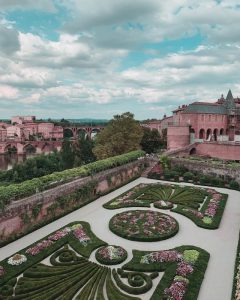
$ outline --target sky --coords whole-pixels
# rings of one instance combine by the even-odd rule
[[[239,0],[165,0],[85,0],[0,0],[0,118],[8,118],[14,115],[35,115],[39,118],[97,118],[110,119],[114,115],[130,111],[140,120],[151,118],[161,119],[165,113],[169,115],[177,106],[197,101],[208,101],[213,102],[231,89],[235,97],[240,96],[240,7]]]

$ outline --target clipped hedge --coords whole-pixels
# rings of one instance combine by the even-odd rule
[[[137,150],[128,153],[113,157],[98,161],[79,167],[62,171],[63,172],[55,172],[49,175],[44,176],[30,180],[28,180],[18,184],[13,184],[6,186],[0,186],[0,209],[11,202],[26,197],[30,196],[34,194],[51,188],[73,180],[75,179],[92,175],[102,171],[126,164],[137,159],[145,154],[145,152],[141,150]]]
[[[212,223],[210,224],[204,223],[201,218],[199,218],[193,214],[183,210],[187,209],[186,208],[186,207],[182,205],[177,205],[177,207],[170,210],[172,211],[185,216],[186,217],[190,219],[199,227],[206,229],[210,229],[214,230],[219,228],[222,218],[225,208],[228,196],[227,194],[222,194],[222,198],[217,209],[216,215],[212,218]],[[208,196],[202,207],[199,211],[196,211],[204,214],[204,212],[207,208],[208,205],[211,200],[211,196]]]
[[[142,256],[149,253],[153,252],[155,251],[143,251],[133,250],[133,257],[131,261],[126,264],[122,267],[125,270],[133,271],[138,272],[164,272],[164,274],[157,286],[151,297],[151,300],[166,299],[170,299],[164,294],[164,290],[170,286],[174,279],[176,275],[177,266],[175,262],[152,262],[144,264],[141,261]],[[194,272],[185,276],[189,281],[186,292],[183,298],[185,300],[197,300],[198,296],[208,263],[210,255],[207,251],[198,247],[192,246],[188,246],[184,245],[184,246],[177,247],[169,250],[175,250],[182,253],[186,250],[196,250],[199,252],[199,256],[197,260],[194,265]]]

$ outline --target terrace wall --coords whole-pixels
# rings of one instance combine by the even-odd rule
[[[146,160],[142,159],[118,167],[100,172],[92,176],[81,178],[75,180],[26,198],[13,202],[5,207],[4,211],[0,212],[0,245],[1,245],[15,239],[19,236],[23,235],[52,221],[57,218],[74,210],[96,199],[101,195],[109,192],[119,187],[140,176],[146,162]],[[66,197],[74,193],[81,188],[90,188],[92,190],[84,198],[78,199],[74,202],[69,202],[67,206],[63,209],[57,205],[57,199],[60,197]],[[33,211],[37,206],[41,208],[36,218],[33,217]],[[51,206],[53,209],[51,215],[48,211]]]
[[[231,168],[224,165],[224,164],[220,165],[212,164],[208,161],[204,162],[203,160],[199,161],[195,160],[191,160],[180,158],[170,158],[172,167],[177,166],[182,166],[186,168],[190,171],[198,171],[200,175],[206,175],[218,177],[221,177],[230,181],[230,180],[234,180],[238,182],[240,185],[240,168]]]

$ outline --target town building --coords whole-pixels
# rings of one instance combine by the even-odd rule
[[[0,142],[12,141],[19,142],[31,141],[46,140],[50,140],[59,141],[63,139],[63,126],[57,126],[53,123],[48,122],[44,122],[38,123],[35,116],[16,116],[11,118],[11,124],[0,122]]]
[[[227,155],[226,151],[230,151],[236,153],[236,149],[240,147],[240,98],[234,98],[230,89],[225,99],[223,95],[215,102],[194,102],[188,105],[183,105],[174,110],[172,116],[163,118],[162,120],[151,122],[145,125],[151,128],[157,128],[161,134],[162,129],[167,127],[167,149],[171,151],[172,150],[183,149],[195,143],[196,145],[203,144],[196,148],[194,152],[195,153],[203,155],[215,155],[210,153],[210,147],[218,149],[220,154],[216,154],[216,157],[225,158],[231,157],[231,159],[240,160],[240,151],[238,156],[230,154]]]

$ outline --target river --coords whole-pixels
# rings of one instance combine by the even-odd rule
[[[27,154],[23,155],[13,154],[6,154],[4,155],[0,155],[0,170],[7,170],[12,169],[13,165],[19,163],[23,162],[27,159],[36,156],[36,154]]]

